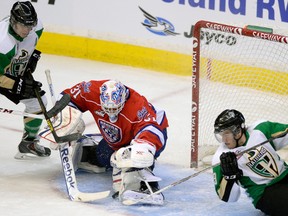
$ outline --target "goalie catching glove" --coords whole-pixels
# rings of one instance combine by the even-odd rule
[[[120,148],[119,150],[113,153],[111,162],[115,167],[120,168],[127,168],[131,167],[138,168],[143,168],[152,166],[154,162],[154,155],[156,151],[156,149],[154,145],[143,140],[139,139],[133,139],[130,146]]]

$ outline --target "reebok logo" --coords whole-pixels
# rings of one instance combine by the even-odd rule
[[[65,177],[66,179],[66,183],[70,191],[71,186],[73,188],[75,188],[76,183],[75,183],[73,170],[72,171],[71,166],[69,160],[68,153],[69,155],[68,148],[66,148],[62,150],[61,149],[60,154]]]

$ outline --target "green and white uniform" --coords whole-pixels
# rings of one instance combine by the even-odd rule
[[[5,96],[16,104],[20,102],[25,105],[25,112],[32,113],[41,113],[41,108],[36,97],[26,99],[22,99],[19,95],[13,94],[11,90],[14,84],[14,80],[2,75],[9,74],[16,77],[23,76],[25,69],[30,57],[34,50],[43,31],[43,26],[40,20],[38,19],[37,25],[30,31],[27,37],[23,38],[16,34],[10,24],[9,20],[9,16],[0,21],[0,94]],[[26,118],[24,116],[24,133],[26,137],[32,138],[36,137],[43,120],[38,119]],[[42,98],[45,105],[47,104],[47,100],[44,94]]]
[[[243,175],[237,182],[235,181],[230,184],[224,179],[220,167],[220,165],[213,168],[214,180],[216,192],[221,200],[228,202],[233,202],[237,201],[240,195],[240,187],[244,188],[247,194],[252,200],[254,206],[256,207],[257,203],[263,194],[265,189],[265,188],[278,182],[288,175],[288,166],[279,156],[276,151],[282,148],[288,144],[288,134],[284,137],[275,139],[272,142],[264,144],[244,154],[238,158],[238,167],[243,171]],[[246,135],[246,141],[243,146],[232,149],[228,149],[224,143],[220,145],[215,154],[212,161],[212,166],[220,162],[220,155],[224,152],[235,152],[236,155],[243,151],[267,140],[276,134],[284,131],[288,128],[288,124],[283,124],[266,121],[260,121],[262,122],[257,122],[247,128]]]

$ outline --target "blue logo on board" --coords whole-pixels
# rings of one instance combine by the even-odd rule
[[[155,34],[162,36],[167,36],[171,35],[174,36],[180,34],[175,32],[175,29],[173,24],[167,20],[163,18],[152,16],[152,15],[148,13],[139,6],[139,8],[143,13],[144,17],[146,18],[142,24],[142,25],[146,27],[147,30]]]

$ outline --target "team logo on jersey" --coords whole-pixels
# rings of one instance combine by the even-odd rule
[[[7,72],[10,74],[17,77],[19,76],[23,76],[24,74],[25,68],[29,58],[29,52],[23,49],[18,52],[20,52],[17,58],[14,58],[12,63],[11,64],[10,68],[10,72]]]
[[[137,111],[137,116],[139,120],[143,119],[147,114],[148,112],[146,108],[147,107],[142,107],[142,109]]]
[[[114,125],[108,122],[101,120],[99,120],[100,129],[102,132],[102,133],[109,142],[113,144],[119,142],[122,138],[122,136],[121,129]]]
[[[82,82],[82,86],[84,90],[85,93],[89,93],[90,91],[90,86],[92,85],[91,82]]]
[[[246,165],[254,172],[264,177],[270,178],[274,178],[278,176],[279,176],[279,171],[277,167],[277,165],[273,157],[269,151],[267,151],[267,149],[262,146],[259,151],[259,149],[252,150],[247,153],[245,153],[249,155],[248,158],[250,162],[249,161]]]
[[[22,48],[20,55],[19,54],[19,59],[20,61],[24,59],[25,60],[27,60],[28,56],[28,51],[27,51],[23,49]]]

